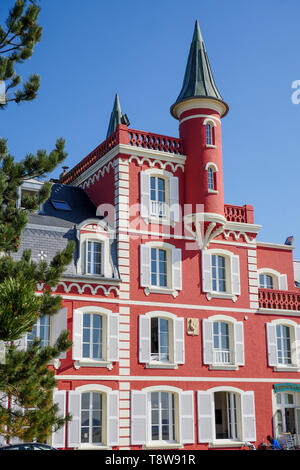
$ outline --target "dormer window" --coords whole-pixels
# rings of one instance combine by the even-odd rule
[[[86,273],[89,274],[94,274],[101,275],[103,270],[102,263],[102,253],[103,251],[101,242],[92,241],[87,239],[86,244]]]

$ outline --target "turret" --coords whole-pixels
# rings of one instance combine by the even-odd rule
[[[172,116],[179,120],[179,132],[182,143],[183,151],[187,158],[185,166],[185,205],[192,205],[191,214],[199,213],[199,208],[202,204],[203,217],[206,222],[205,232],[209,222],[215,222],[215,228],[225,223],[224,209],[222,158],[221,120],[228,112],[228,106],[220,94],[215,83],[198,23],[196,20],[194,32],[190,49],[182,88],[176,101],[170,108]]]

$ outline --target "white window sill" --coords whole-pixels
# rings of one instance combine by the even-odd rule
[[[143,450],[150,449],[180,449],[184,447],[182,444],[178,443],[157,442],[156,442],[150,442],[143,445]]]
[[[218,190],[208,188],[208,193],[214,194],[218,194]]]
[[[206,148],[216,148],[216,145],[210,144],[206,144]]]
[[[143,217],[144,220],[146,224],[161,225],[169,225],[173,227],[174,227],[175,223],[171,218],[166,216],[162,217],[159,217],[151,215],[152,216],[147,217]]]
[[[212,300],[210,299],[215,298],[230,299],[234,302],[238,301],[237,300],[237,296],[234,294],[223,292],[216,292],[212,291],[206,293],[207,300]]]
[[[171,295],[175,298],[177,297],[178,293],[178,291],[174,289],[161,287],[155,287],[149,286],[144,289],[144,292],[147,296],[152,293],[163,294]]]
[[[74,363],[74,368],[78,370],[81,367],[101,367],[106,368],[110,370],[112,370],[113,366],[112,362],[101,360],[96,360],[83,359],[79,360],[75,360]]]
[[[278,365],[274,367],[274,371],[279,372],[299,372],[300,370],[300,368],[298,366],[292,365],[291,366],[285,365]]]
[[[239,366],[238,365],[230,364],[221,364],[213,365],[213,364],[209,366],[210,371],[211,370],[239,370]]]
[[[85,444],[81,444],[75,449],[78,450],[110,450],[113,448],[105,445],[101,445]]]
[[[146,363],[146,368],[153,369],[178,369],[178,364],[172,363],[161,362],[157,361],[157,362]]]
[[[209,443],[209,448],[213,448],[238,447],[244,447],[245,443],[241,441],[232,440],[228,439],[219,439],[221,440],[216,440]]]

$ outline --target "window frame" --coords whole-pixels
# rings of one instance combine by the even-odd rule
[[[195,440],[194,423],[194,391],[184,391],[176,387],[162,385],[158,386],[155,385],[138,390],[131,390],[131,445],[141,445],[143,449],[177,449],[183,448],[183,444],[194,444]],[[175,440],[171,442],[163,440],[152,440],[151,429],[151,392],[166,392],[174,395],[175,413],[174,411],[175,436]]]
[[[161,369],[177,369],[179,364],[185,364],[185,337],[184,318],[164,311],[153,311],[139,316],[139,362],[142,364],[146,364],[146,368]],[[153,359],[152,346],[152,319],[160,319],[168,321],[168,359],[160,360]]]
[[[202,292],[206,294],[207,301],[213,298],[218,298],[231,299],[234,303],[241,294],[240,262],[240,257],[234,253],[223,249],[204,249],[202,252]],[[219,256],[224,258],[225,264],[225,278],[226,290],[224,291],[214,290],[213,285],[213,274],[212,257],[215,256]]]
[[[75,370],[81,367],[105,367],[111,371],[113,367],[113,363],[119,361],[119,315],[103,307],[89,306],[87,307],[81,307],[73,310],[73,319],[72,338],[73,342],[72,349],[72,359],[74,363]],[[103,329],[102,336],[102,358],[83,357],[83,319],[85,314],[90,314],[102,316],[102,325]]]
[[[235,387],[225,386],[223,387],[216,387],[206,390],[197,390],[198,439],[198,443],[208,443],[210,448],[239,447],[243,448],[245,441],[256,442],[256,425],[255,402],[254,391],[245,391]],[[216,413],[215,394],[219,392],[227,393],[236,395],[238,406],[237,415],[238,437],[233,439],[229,438],[224,439],[216,437]]]
[[[182,290],[182,251],[174,245],[162,242],[147,242],[140,245],[140,287],[144,287],[144,292],[147,296],[152,293],[165,294],[170,294],[175,298],[178,296],[178,291]],[[166,253],[166,286],[154,285],[152,283],[152,249],[159,250],[164,250]]]
[[[119,446],[119,391],[103,385],[97,384],[87,384],[76,387],[74,390],[68,392],[69,396],[68,403],[68,411],[72,414],[73,418],[71,422],[68,425],[68,447],[77,449],[78,450],[109,449],[113,446]],[[81,407],[82,393],[98,393],[102,395],[103,434],[102,443],[81,443],[81,426],[82,422]]]
[[[258,269],[258,284],[260,289],[282,290],[284,291],[288,290],[288,286],[287,275],[279,272],[273,269],[265,267],[266,268],[262,268]],[[262,287],[260,284],[260,276],[269,276],[272,278],[273,282],[273,286],[272,288],[266,287]]]
[[[156,224],[162,224],[174,226],[175,223],[180,221],[179,194],[179,178],[169,171],[156,168],[152,168],[140,171],[140,216],[147,224],[151,223]],[[164,180],[165,188],[165,200],[164,205],[165,207],[163,216],[153,213],[151,209],[152,204],[151,199],[151,177]]]
[[[243,322],[226,315],[214,315],[202,320],[202,329],[203,361],[204,364],[208,365],[210,370],[238,370],[240,366],[245,366],[245,351],[244,328]],[[217,324],[224,323],[228,325],[229,343],[229,348],[230,362],[220,362],[216,361],[216,351],[218,351],[214,346],[214,325]]]
[[[292,320],[283,318],[281,319],[275,319],[270,322],[266,323],[267,346],[268,358],[268,366],[279,372],[294,371],[300,371],[300,324],[299,324]],[[290,337],[291,364],[279,362],[278,340],[277,331],[278,326],[282,331],[282,327],[289,327]]]
[[[99,276],[103,277],[104,275],[104,242],[97,239],[90,238],[85,241],[85,268],[84,270],[86,275],[91,276]],[[94,258],[95,252],[95,245],[98,245],[100,248],[100,263],[95,262]],[[100,264],[100,270],[99,272],[90,272],[88,267],[89,263],[91,266],[90,271],[94,271],[95,265]],[[90,261],[88,260],[89,256],[89,244],[91,244],[91,259]]]
[[[207,118],[203,121],[203,125],[205,130],[205,147],[208,148],[216,148],[216,138],[215,131],[216,123],[213,118]],[[210,130],[208,135],[208,125]]]
[[[205,167],[205,169],[207,172],[207,189],[208,193],[217,194],[218,194],[217,175],[218,169],[217,165],[213,162],[208,162]]]

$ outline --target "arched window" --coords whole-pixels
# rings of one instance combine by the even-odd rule
[[[232,253],[226,250],[220,249],[213,249],[211,250],[202,250],[202,290],[207,293],[208,300],[213,297],[231,298],[235,301],[237,295],[240,295],[240,279],[239,256]]]
[[[208,192],[217,192],[217,173],[218,169],[215,163],[211,162],[208,162],[205,168],[207,172],[207,182]]]
[[[206,126],[206,145],[214,145],[213,132],[213,127],[211,123],[207,123]]]
[[[262,288],[270,289],[274,289],[274,283],[273,276],[272,276],[268,274],[260,274],[259,277],[259,287]]]
[[[150,210],[151,216],[157,217],[161,218],[167,216],[166,205],[166,183],[165,178],[157,176],[150,176]]]
[[[300,371],[300,355],[298,338],[300,337],[300,325],[291,320],[283,319],[278,319],[266,324],[268,355],[268,364],[276,370],[286,370],[290,369]]]

